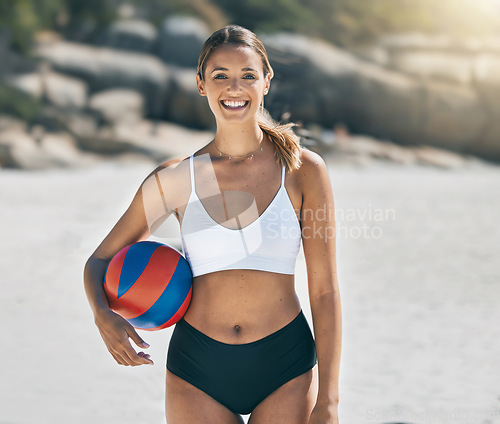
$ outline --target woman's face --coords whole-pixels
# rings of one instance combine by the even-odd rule
[[[261,57],[251,48],[242,46],[224,45],[217,48],[211,55],[205,67],[205,80],[203,81],[196,75],[197,84],[200,95],[207,96],[209,105],[218,122],[225,121],[240,122],[255,118],[264,95],[268,92],[270,84],[270,73],[265,77]]]

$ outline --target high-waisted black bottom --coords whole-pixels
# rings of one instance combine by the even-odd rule
[[[228,344],[212,339],[189,324],[183,318],[176,324],[170,340],[167,357],[167,369],[173,373],[206,393],[233,412],[239,414],[250,414],[256,406],[270,394],[285,383],[313,368],[317,361],[315,342],[306,318],[301,310],[297,317],[281,329],[263,338],[250,343],[238,344]]]

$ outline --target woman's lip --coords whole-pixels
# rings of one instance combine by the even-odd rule
[[[249,103],[249,101],[245,101],[245,104],[243,106],[235,107],[229,107],[224,104],[224,101],[221,101],[222,106],[227,110],[233,110],[233,111],[237,110],[241,110],[245,108]]]

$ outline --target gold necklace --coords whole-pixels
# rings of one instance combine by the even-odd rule
[[[263,151],[262,145],[263,137],[264,139],[264,135],[263,133],[262,139],[259,144],[261,146],[254,151],[241,156],[231,155],[226,154],[219,150],[217,146],[216,145],[215,140],[213,140],[213,143],[216,149],[219,153],[219,157],[221,157],[223,155],[227,157],[229,158],[227,159],[236,158],[247,158],[252,159],[255,153],[259,151]]]

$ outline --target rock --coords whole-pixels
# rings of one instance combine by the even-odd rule
[[[384,48],[378,45],[368,45],[370,46],[356,47],[352,47],[350,50],[356,57],[362,60],[368,61],[385,67],[389,65],[390,57],[388,51]]]
[[[144,99],[141,93],[134,90],[126,89],[112,89],[99,92],[93,95],[89,100],[89,108],[100,113],[106,122],[112,123],[124,120],[132,123],[140,121],[144,113]]]
[[[500,53],[500,37],[495,35],[487,36],[480,36],[456,37],[446,34],[440,34],[434,35],[415,32],[409,32],[407,33],[401,33],[387,34],[378,38],[376,45],[386,50],[391,54],[401,52],[432,52],[455,53],[465,53],[473,55],[484,52]]]
[[[466,159],[462,156],[454,153],[439,149],[429,146],[423,145],[425,146],[421,146],[413,147],[412,149],[417,159],[420,163],[432,165],[437,166],[443,168],[455,168],[463,166],[466,162]]]
[[[38,123],[50,131],[62,130],[69,133],[78,141],[94,137],[97,131],[98,126],[97,121],[97,117],[87,112],[60,109],[52,106],[48,106],[43,108],[38,120]]]
[[[27,57],[26,55],[22,55],[12,50],[11,49],[12,36],[7,29],[3,29],[9,25],[4,25],[0,30],[0,81],[4,79],[7,75],[11,75],[21,73],[30,73],[35,71],[37,65],[35,60],[31,57]]]
[[[484,114],[478,93],[469,87],[439,82],[427,82],[424,86],[424,94],[421,98],[420,111],[420,127],[416,133],[421,133],[421,139],[427,144],[462,152],[466,151],[471,152],[476,150],[474,145],[478,140],[478,136],[488,121],[488,116]]]
[[[271,65],[275,72],[275,76],[271,83],[271,89],[265,99],[267,108],[273,117],[277,119],[286,111],[290,112],[292,121],[300,120],[305,123],[316,123],[326,127],[333,125],[333,118],[343,120],[345,99],[349,97],[353,86],[355,71],[359,60],[352,55],[321,40],[311,39],[301,35],[286,33],[278,33],[270,35],[259,35],[264,44],[269,56]]]
[[[169,73],[167,67],[157,58],[152,55],[126,52],[105,48],[97,48],[77,43],[61,42],[42,44],[36,48],[36,55],[50,64],[57,70],[82,79],[87,82],[90,91],[94,92],[112,88],[127,88],[136,90],[142,93],[145,98],[149,115],[154,118],[160,117],[162,113],[162,106],[169,86]]]
[[[291,120],[306,126],[314,123],[330,130],[337,121],[344,122],[352,133],[367,134],[403,145],[430,145],[464,153],[476,154],[489,159],[500,159],[500,95],[500,56],[494,50],[494,45],[489,46],[490,52],[478,52],[478,48],[486,48],[486,43],[458,42],[449,38],[429,37],[415,34],[385,39],[375,46],[381,66],[322,41],[295,34],[280,33],[261,36],[276,74],[264,105],[278,121],[287,111]],[[84,46],[80,44],[55,41],[38,45],[37,54],[57,70],[84,79],[91,92],[118,89],[135,90],[144,97],[144,113],[148,118],[168,120],[195,128],[214,129],[215,121],[205,98],[198,95],[195,83],[195,62],[187,67],[169,66],[151,55]],[[68,115],[68,122],[60,124],[81,143],[97,150],[100,140],[91,140],[102,121],[114,128],[117,120],[126,113],[120,110],[113,115],[111,101],[104,107],[95,106],[95,99],[93,105],[84,115]],[[182,53],[190,51],[196,63],[202,43],[209,34],[200,35],[201,22],[173,16],[165,21],[161,34],[163,46],[177,47],[197,33],[199,42],[196,48],[181,47]],[[405,163],[413,161],[410,153],[388,146],[380,155]],[[39,121],[50,125],[63,121],[67,111],[43,112],[39,116]],[[140,117],[138,102],[131,101],[125,109],[133,111],[130,116]],[[62,106],[65,101],[52,99],[53,104]],[[467,62],[467,53],[478,57]],[[36,83],[32,82],[31,92],[36,91]],[[177,54],[172,53],[169,60],[173,61]],[[176,58],[174,63],[188,63]]]
[[[31,133],[15,128],[0,132],[0,167],[6,167],[26,169],[46,169],[66,167],[77,167],[86,166],[94,163],[99,159],[94,155],[82,152],[77,148],[77,144],[73,137],[66,133],[44,133],[41,127],[34,127]]]
[[[183,67],[189,67],[196,68],[201,49],[205,41],[211,34],[206,24],[202,21],[196,18],[187,16],[173,16],[166,19],[162,24],[159,35],[159,41],[158,54],[161,59],[167,63]]]
[[[388,142],[384,142],[383,145],[384,148],[381,152],[378,157],[384,159],[388,160],[395,163],[402,164],[412,164],[416,163],[416,158],[414,152],[407,148],[399,146],[393,143]]]
[[[487,119],[487,123],[475,137],[475,141],[470,147],[470,152],[491,159],[500,160],[500,76],[500,54],[494,55],[489,53],[485,53],[477,56],[474,62],[474,74],[475,78],[474,85],[480,95],[481,107],[477,112],[483,114]]]
[[[453,150],[481,155],[485,157],[500,159],[499,128],[496,123],[500,114],[500,56],[482,55],[474,62],[467,60],[466,49],[463,45],[452,42],[449,38],[431,39],[422,36],[406,39],[385,40],[384,48],[392,47],[391,54],[402,71],[393,70],[368,62],[324,42],[299,35],[278,33],[270,35],[261,35],[275,72],[270,92],[266,99],[267,108],[276,120],[286,111],[290,112],[292,122],[317,123],[326,128],[331,128],[336,121],[343,121],[353,133],[370,134],[377,138],[391,140],[403,145],[428,144]],[[438,51],[451,44],[453,50],[446,53]],[[420,50],[431,46],[435,49],[431,51]],[[404,51],[410,45],[413,50]]]
[[[31,136],[25,132],[16,129],[4,131],[0,135],[0,166],[27,169],[43,169],[52,168],[60,166],[60,162],[54,157],[44,152]]]
[[[139,153],[130,152],[122,153],[113,156],[112,162],[121,165],[137,164],[142,162],[150,164],[152,167],[159,162],[151,157],[147,155]]]
[[[492,119],[480,134],[473,145],[471,145],[469,150],[473,153],[487,159],[500,161],[500,120],[494,120]]]
[[[334,148],[334,152],[338,152],[342,154],[348,154],[360,156],[365,156],[377,159],[381,159],[403,164],[407,164],[414,163],[416,160],[414,153],[409,149],[402,147],[390,142],[385,142],[368,137],[359,135],[349,137],[348,141]]]
[[[500,90],[500,55],[485,54],[477,55],[473,68],[475,84],[484,98],[488,108],[496,114],[497,118],[500,114],[500,97],[498,94]]]
[[[113,22],[109,28],[98,38],[97,45],[116,49],[146,53],[153,53],[156,47],[158,32],[152,23],[147,21],[136,19],[126,19]]]
[[[454,44],[452,38],[446,34],[432,35],[416,32],[408,32],[404,33],[387,34],[378,38],[377,43],[384,48],[391,50],[450,50]]]
[[[277,34],[262,37],[276,73],[276,77],[271,84],[268,103],[271,114],[277,118],[285,109],[290,111],[292,121],[315,122],[330,129],[337,120],[343,121],[355,132],[368,133],[384,138],[400,140],[406,140],[419,129],[420,88],[417,81],[404,75],[360,60],[353,55],[323,41],[310,39],[303,36],[287,34]]]
[[[48,156],[49,156],[58,162],[58,166],[69,167],[73,167],[87,165],[95,162],[95,156],[84,153],[80,151],[74,138],[70,135],[66,133],[45,133],[39,141],[40,149]]]
[[[369,64],[360,65],[354,72],[352,86],[349,94],[344,97],[344,113],[347,119],[341,118],[353,132],[369,134],[377,138],[396,140],[402,144],[410,144],[417,141],[420,127],[421,99],[422,95],[420,84],[413,79],[402,74]]]
[[[26,122],[23,121],[17,118],[7,115],[0,115],[0,132],[2,132],[6,130],[17,130],[21,132],[25,132],[27,127]]]
[[[171,79],[172,83],[171,88],[167,97],[164,109],[164,118],[170,121],[196,129],[209,129],[215,127],[215,120],[212,112],[208,104],[206,97],[200,96],[196,86],[196,70],[189,68],[183,68],[171,67]]]
[[[85,83],[78,79],[55,73],[49,73],[43,76],[43,83],[45,86],[45,94],[49,102],[59,107],[68,108],[82,108],[86,106],[87,100],[87,87]]]
[[[409,75],[420,77],[447,81],[459,84],[467,84],[471,82],[472,78],[472,63],[470,55],[443,51],[403,51],[393,55],[386,65],[387,66]]]
[[[105,155],[113,155],[132,152],[148,154],[149,150],[132,144],[130,141],[123,139],[112,126],[105,126],[98,129],[92,137],[81,138],[79,141],[80,146],[86,150]]]
[[[166,122],[154,122],[147,120],[143,120],[133,125],[129,125],[123,121],[117,124],[114,129],[117,136],[121,139],[126,141],[132,145],[135,145],[155,153],[154,157],[160,162],[169,158],[186,156],[206,145],[213,139],[214,133],[210,131],[201,131],[193,130],[174,124]],[[180,144],[179,140],[184,140]]]
[[[51,103],[59,107],[80,108],[85,107],[87,100],[87,88],[85,83],[78,79],[69,77],[62,74],[51,72],[45,74],[33,73],[12,76],[7,79],[8,84],[17,88],[40,100],[44,96]]]

